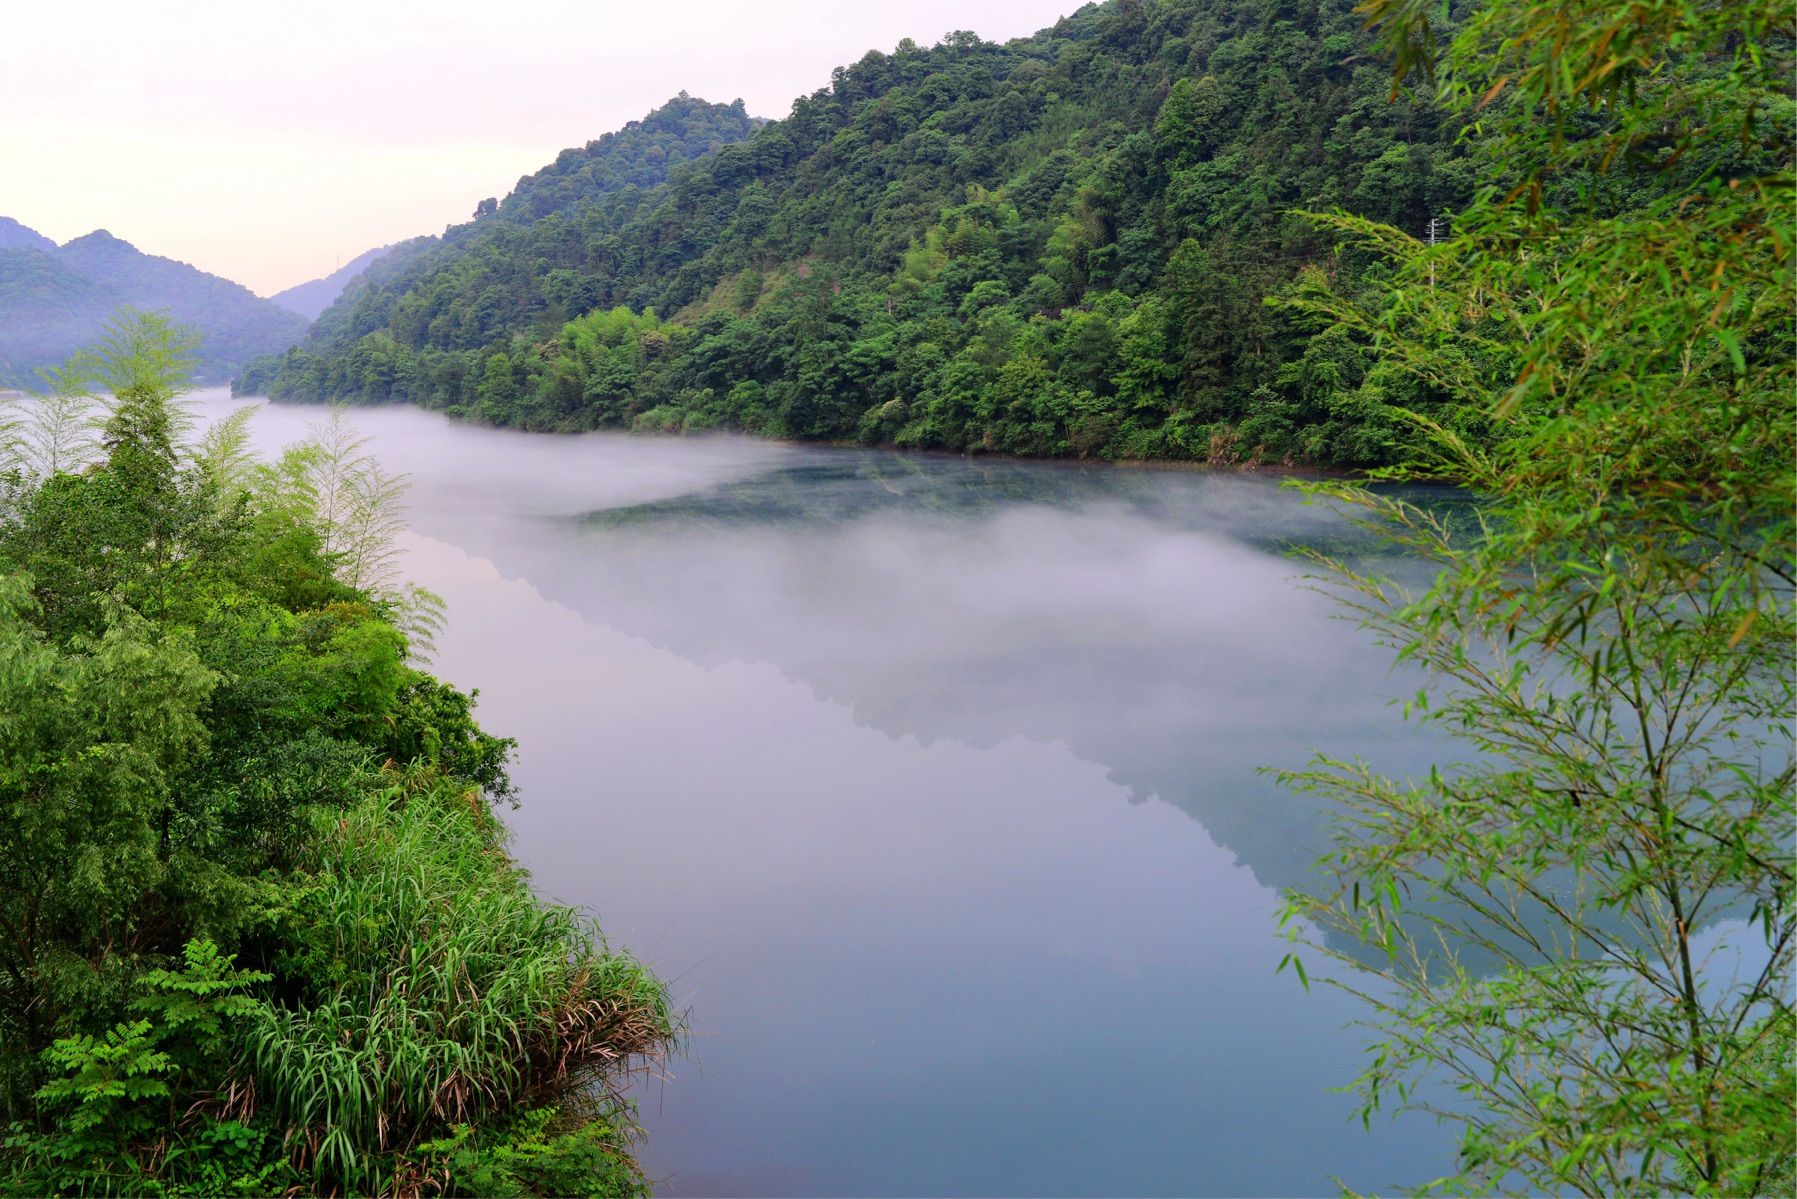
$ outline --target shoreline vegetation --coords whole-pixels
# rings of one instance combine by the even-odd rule
[[[55,387],[0,430],[0,825],[0,1194],[238,1195],[321,1194],[643,1195],[648,1187],[630,1154],[637,1130],[622,1087],[673,1047],[680,1027],[661,984],[578,911],[538,900],[507,848],[497,806],[517,800],[506,769],[514,743],[480,729],[467,695],[421,669],[442,604],[394,577],[400,479],[386,475],[340,420],[266,464],[248,453],[245,409],[191,440],[178,395],[189,372],[188,340],[162,316],[124,312],[103,343],[54,375]]]
[[[1426,97],[1392,94],[1390,75],[1351,0],[1292,5],[1194,0],[1115,0],[1086,6],[1040,34],[997,46],[962,31],[929,48],[910,41],[842,68],[781,120],[746,122],[739,107],[681,97],[609,138],[572,151],[461,226],[393,251],[351,285],[293,350],[250,362],[234,384],[241,394],[347,403],[405,400],[483,423],[537,430],[741,431],[781,439],[1044,457],[1359,468],[1399,462],[1416,439],[1401,412],[1420,409],[1478,436],[1486,415],[1381,362],[1371,340],[1346,327],[1317,327],[1264,301],[1321,287],[1359,296],[1380,287],[1388,267],[1297,212],[1338,206],[1423,236],[1505,168]],[[712,146],[643,188],[623,183],[664,146],[669,162],[701,142]]]
[[[916,448],[882,444],[870,445],[851,440],[818,440],[750,435],[760,442],[797,449],[866,450],[942,458],[1026,462],[1036,465],[1078,469],[1132,469],[1257,474],[1284,479],[1332,479],[1371,478],[1373,468],[1354,468],[1247,461],[1216,463],[1178,458],[1092,458],[1013,454],[985,454],[940,447]],[[510,426],[481,425],[466,417],[427,408],[407,400],[392,400],[381,403],[362,403],[352,407],[377,407],[398,403],[484,427],[551,436],[579,436],[579,431],[520,429]],[[644,437],[702,437],[710,435],[744,435],[740,430],[714,428],[684,432],[606,428],[580,432],[602,432]],[[249,403],[262,400],[272,404],[291,404],[333,408],[341,405],[301,399],[277,399],[233,389],[233,398]]]

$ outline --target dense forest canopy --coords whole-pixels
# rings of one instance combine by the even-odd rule
[[[910,41],[837,70],[828,86],[795,101],[790,115],[670,172],[667,182],[557,206],[570,154],[450,240],[461,246],[345,297],[292,353],[253,364],[237,386],[279,397],[416,402],[497,423],[544,429],[737,427],[773,435],[1013,453],[1361,463],[1388,460],[1400,435],[1386,405],[1430,402],[1426,389],[1378,369],[1351,337],[1319,337],[1269,312],[1261,302],[1311,268],[1348,287],[1376,266],[1334,253],[1331,240],[1291,210],[1339,207],[1419,233],[1463,204],[1481,170],[1456,140],[1459,126],[1408,95],[1398,96],[1350,0],[1116,0],[1087,7],[1038,35],[999,46],[960,32],[927,49]],[[685,101],[643,122],[671,132],[717,110]]]
[[[303,335],[307,320],[258,297],[244,287],[181,262],[146,254],[101,229],[60,246],[12,220],[0,217],[0,387],[35,388],[39,369],[58,365],[79,348],[97,340],[115,311],[126,306],[162,311],[199,334],[192,365],[200,381],[223,383],[251,358],[276,351]]]

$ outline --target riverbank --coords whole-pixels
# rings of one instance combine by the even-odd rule
[[[409,399],[342,401],[350,406],[361,408],[404,405],[476,427],[501,429],[533,435],[576,436],[600,431],[649,438],[690,438],[717,435],[742,435],[774,445],[860,450],[974,461],[1015,461],[1074,467],[1105,467],[1227,474],[1260,475],[1291,479],[1348,480],[1367,478],[1366,470],[1263,460],[1217,461],[1188,458],[1134,458],[1035,454],[862,442],[849,439],[801,439],[737,428],[710,426],[699,428],[623,427],[565,428],[526,427],[483,420],[471,411],[428,406]],[[330,401],[295,397],[277,397],[240,390],[236,379],[231,384],[232,398],[316,406]]]

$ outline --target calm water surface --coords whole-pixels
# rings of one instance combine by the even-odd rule
[[[412,475],[405,571],[450,602],[436,669],[479,691],[482,722],[520,740],[516,850],[543,893],[596,911],[613,941],[652,962],[690,1012],[690,1051],[641,1090],[647,1165],[663,1195],[1313,1195],[1423,1181],[1447,1171],[1452,1135],[1424,1118],[1359,1126],[1340,1087],[1363,1063],[1352,1003],[1273,972],[1286,947],[1274,929],[1279,888],[1302,883],[1328,832],[1318,801],[1284,792],[1257,768],[1302,765],[1317,750],[1361,755],[1402,772],[1443,754],[1389,702],[1415,689],[1366,638],[1293,580],[1289,541],[1343,535],[1343,524],[1264,478],[803,449],[752,441],[533,436],[461,426],[409,407],[354,410],[384,464]],[[253,422],[263,447],[299,440],[322,409],[269,405]],[[230,411],[228,397],[202,393],[203,415]]]

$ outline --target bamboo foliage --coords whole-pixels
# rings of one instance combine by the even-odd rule
[[[222,503],[227,507],[249,493],[254,483],[257,463],[250,441],[249,424],[256,411],[255,405],[243,405],[207,428],[194,449],[194,463],[216,491]]]
[[[47,387],[30,400],[26,418],[17,423],[21,463],[32,477],[46,478],[67,470],[80,469],[95,459],[99,450],[97,415],[101,405],[91,391],[85,358],[78,356],[65,366],[39,372]]]
[[[425,664],[434,652],[434,637],[443,624],[444,604],[440,597],[419,585],[399,582],[399,537],[405,530],[405,496],[410,483],[407,475],[388,472],[369,450],[369,438],[357,431],[343,408],[334,408],[325,420],[312,426],[309,438],[286,449],[278,461],[258,470],[256,486],[266,502],[291,513],[313,529],[338,581],[377,598],[407,638],[413,660]],[[242,430],[218,430],[227,443],[202,452],[214,457],[222,453],[232,459],[216,468],[231,473],[238,469]]]
[[[86,355],[78,355],[62,366],[38,371],[45,386],[36,394],[0,403],[0,480],[10,480],[9,486],[22,487],[63,472],[83,469],[97,459],[100,451],[99,428],[105,406],[93,393],[90,378],[93,364]]]
[[[389,609],[393,623],[406,637],[410,658],[417,664],[429,664],[436,651],[436,637],[444,625],[447,607],[441,595],[415,583],[409,583],[389,595]]]
[[[1783,718],[1797,700],[1788,654],[1794,631],[1789,609],[1743,623],[1764,605],[1747,589],[1715,585],[1725,566],[1667,576],[1683,546],[1659,560],[1615,553],[1583,582],[1568,576],[1572,563],[1522,564],[1511,529],[1489,527],[1464,540],[1403,502],[1342,487],[1335,495],[1364,507],[1378,528],[1444,570],[1435,587],[1421,595],[1321,558],[1335,593],[1390,646],[1432,676],[1416,706],[1466,741],[1477,755],[1418,780],[1391,780],[1352,760],[1321,760],[1286,781],[1334,797],[1342,814],[1336,851],[1324,862],[1331,888],[1291,899],[1292,928],[1333,927],[1382,952],[1378,986],[1344,975],[1334,980],[1367,1001],[1378,1038],[1361,1083],[1368,1113],[1390,1103],[1423,1107],[1465,1129],[1461,1167],[1441,1188],[1482,1192],[1521,1184],[1598,1195],[1670,1192],[1757,1194],[1790,1169],[1793,912],[1793,766]],[[1462,1093],[1456,1102],[1421,1100],[1415,1084],[1430,1077],[1451,1079]]]
[[[1440,394],[1486,409],[1498,435],[1482,446],[1413,411],[1425,448],[1403,473],[1457,483],[1485,498],[1477,527],[1452,530],[1398,497],[1349,484],[1315,486],[1440,572],[1433,586],[1416,594],[1344,562],[1317,557],[1322,584],[1429,682],[1409,706],[1461,738],[1468,757],[1416,779],[1388,779],[1355,760],[1322,760],[1285,778],[1338,801],[1341,833],[1319,889],[1289,897],[1288,925],[1298,940],[1329,927],[1379,951],[1371,980],[1341,953],[1333,980],[1364,998],[1375,1039],[1360,1085],[1367,1114],[1386,1105],[1424,1107],[1463,1129],[1457,1169],[1425,1189],[1469,1193],[1789,1194],[1797,1145],[1792,976],[1797,944],[1797,767],[1790,723],[1797,710],[1797,525],[1792,126],[1760,115],[1791,110],[1789,9],[1757,2],[1493,0],[1470,14],[1433,77],[1515,177],[1485,191],[1437,246],[1341,213],[1316,219],[1392,265],[1394,286],[1370,306],[1334,294],[1315,276],[1292,305],[1361,337]],[[1376,0],[1364,9],[1387,30],[1403,68],[1434,65],[1430,3]],[[1459,1095],[1444,1103],[1422,1085],[1445,1080]]]
[[[302,511],[319,536],[323,552],[341,582],[361,590],[381,593],[393,586],[398,550],[394,539],[405,528],[403,499],[407,486],[406,476],[389,474],[368,450],[369,439],[355,428],[342,408],[334,408],[324,421],[313,425],[309,439],[288,449],[268,477],[273,492],[288,505]]]
[[[408,485],[405,476],[386,473],[375,459],[369,457],[347,479],[348,498],[341,511],[340,536],[340,579],[359,590],[382,591],[390,589],[396,575],[397,536],[404,531],[403,498]]]

